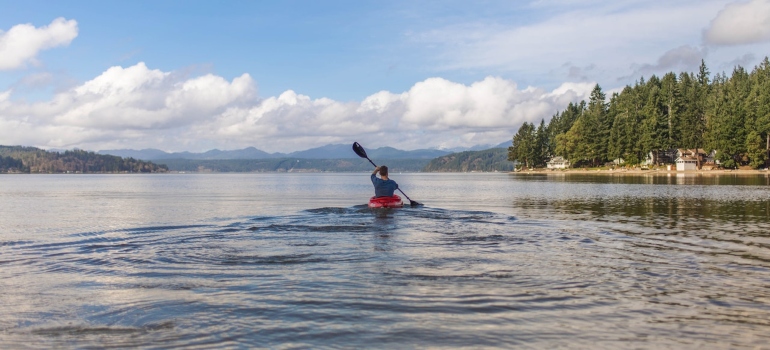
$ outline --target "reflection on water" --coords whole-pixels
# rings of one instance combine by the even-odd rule
[[[428,174],[398,175],[401,186],[427,207],[372,211],[362,204],[369,194],[368,174],[282,175],[241,175],[124,177],[5,177],[0,184],[0,294],[0,348],[205,347],[282,347],[311,348],[333,345],[354,348],[466,347],[689,348],[757,348],[770,343],[770,188],[763,177],[724,180],[702,177],[527,176],[504,174]]]
[[[750,201],[728,200],[723,201],[700,198],[653,198],[620,197],[604,199],[588,199],[581,198],[552,200],[532,198],[522,198],[514,201],[514,206],[525,210],[533,215],[546,210],[550,216],[557,214],[561,217],[572,219],[587,219],[599,221],[622,222],[635,222],[645,226],[650,226],[656,228],[678,228],[688,229],[703,224],[716,225],[723,223],[735,226],[745,223],[757,224],[756,228],[761,228],[768,223],[770,215],[770,201]]]
[[[581,183],[627,184],[670,185],[739,185],[762,186],[770,185],[770,173],[747,174],[726,172],[716,173],[664,173],[652,172],[648,174],[625,174],[621,172],[610,173],[606,172],[596,174],[576,173],[553,173],[515,174],[518,181],[543,181]]]

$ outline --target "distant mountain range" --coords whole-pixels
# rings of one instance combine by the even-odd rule
[[[155,149],[102,151],[97,153],[80,150],[47,151],[33,147],[13,146],[0,146],[0,173],[91,173],[158,172],[174,171],[187,172],[354,172],[369,171],[373,166],[367,161],[356,156],[349,145],[328,145],[323,147],[285,154],[281,153],[268,153],[252,147],[230,151],[212,150],[202,153],[181,152],[169,153]],[[407,151],[386,147],[367,150],[368,155],[380,164],[386,163],[395,172],[459,172],[482,171],[510,171],[514,164],[506,160],[508,142],[479,151],[463,151],[455,154],[445,150],[428,149]],[[490,146],[477,146],[481,148]]]
[[[177,152],[170,153],[156,149],[150,149],[134,150],[130,149],[104,150],[98,151],[97,154],[111,155],[128,158],[151,161],[174,159],[207,160],[246,159],[271,159],[288,158],[311,159],[349,159],[358,157],[352,150],[351,145],[343,144],[336,144],[288,153],[269,153],[252,147],[236,150],[222,150],[214,149],[203,153]],[[492,148],[507,148],[511,143],[507,141],[497,145],[479,145],[469,148],[461,148],[441,150],[433,149],[423,149],[408,151],[401,150],[390,147],[383,147],[367,150],[367,154],[370,158],[377,159],[432,159],[456,152],[481,150]]]
[[[201,153],[183,152],[178,152],[170,153],[156,149],[147,149],[137,150],[129,149],[107,150],[101,150],[96,153],[101,154],[112,155],[127,158],[131,158],[145,160],[186,159],[201,160],[234,159],[260,159],[279,158],[281,157],[257,149],[253,147],[237,150],[224,151],[216,149]]]

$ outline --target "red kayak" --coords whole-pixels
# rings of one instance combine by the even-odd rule
[[[390,197],[371,197],[368,204],[368,208],[399,208],[403,207],[403,202],[400,196],[394,195]]]

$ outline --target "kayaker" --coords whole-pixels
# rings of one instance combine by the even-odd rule
[[[375,197],[389,197],[393,196],[396,189],[398,189],[398,185],[395,181],[388,179],[388,170],[387,166],[377,166],[374,171],[371,175],[371,180],[375,188]],[[381,178],[377,178],[376,174],[379,173]]]

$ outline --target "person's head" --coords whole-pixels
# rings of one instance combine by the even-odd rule
[[[381,166],[379,172],[381,176],[388,176],[388,167],[386,166]]]

